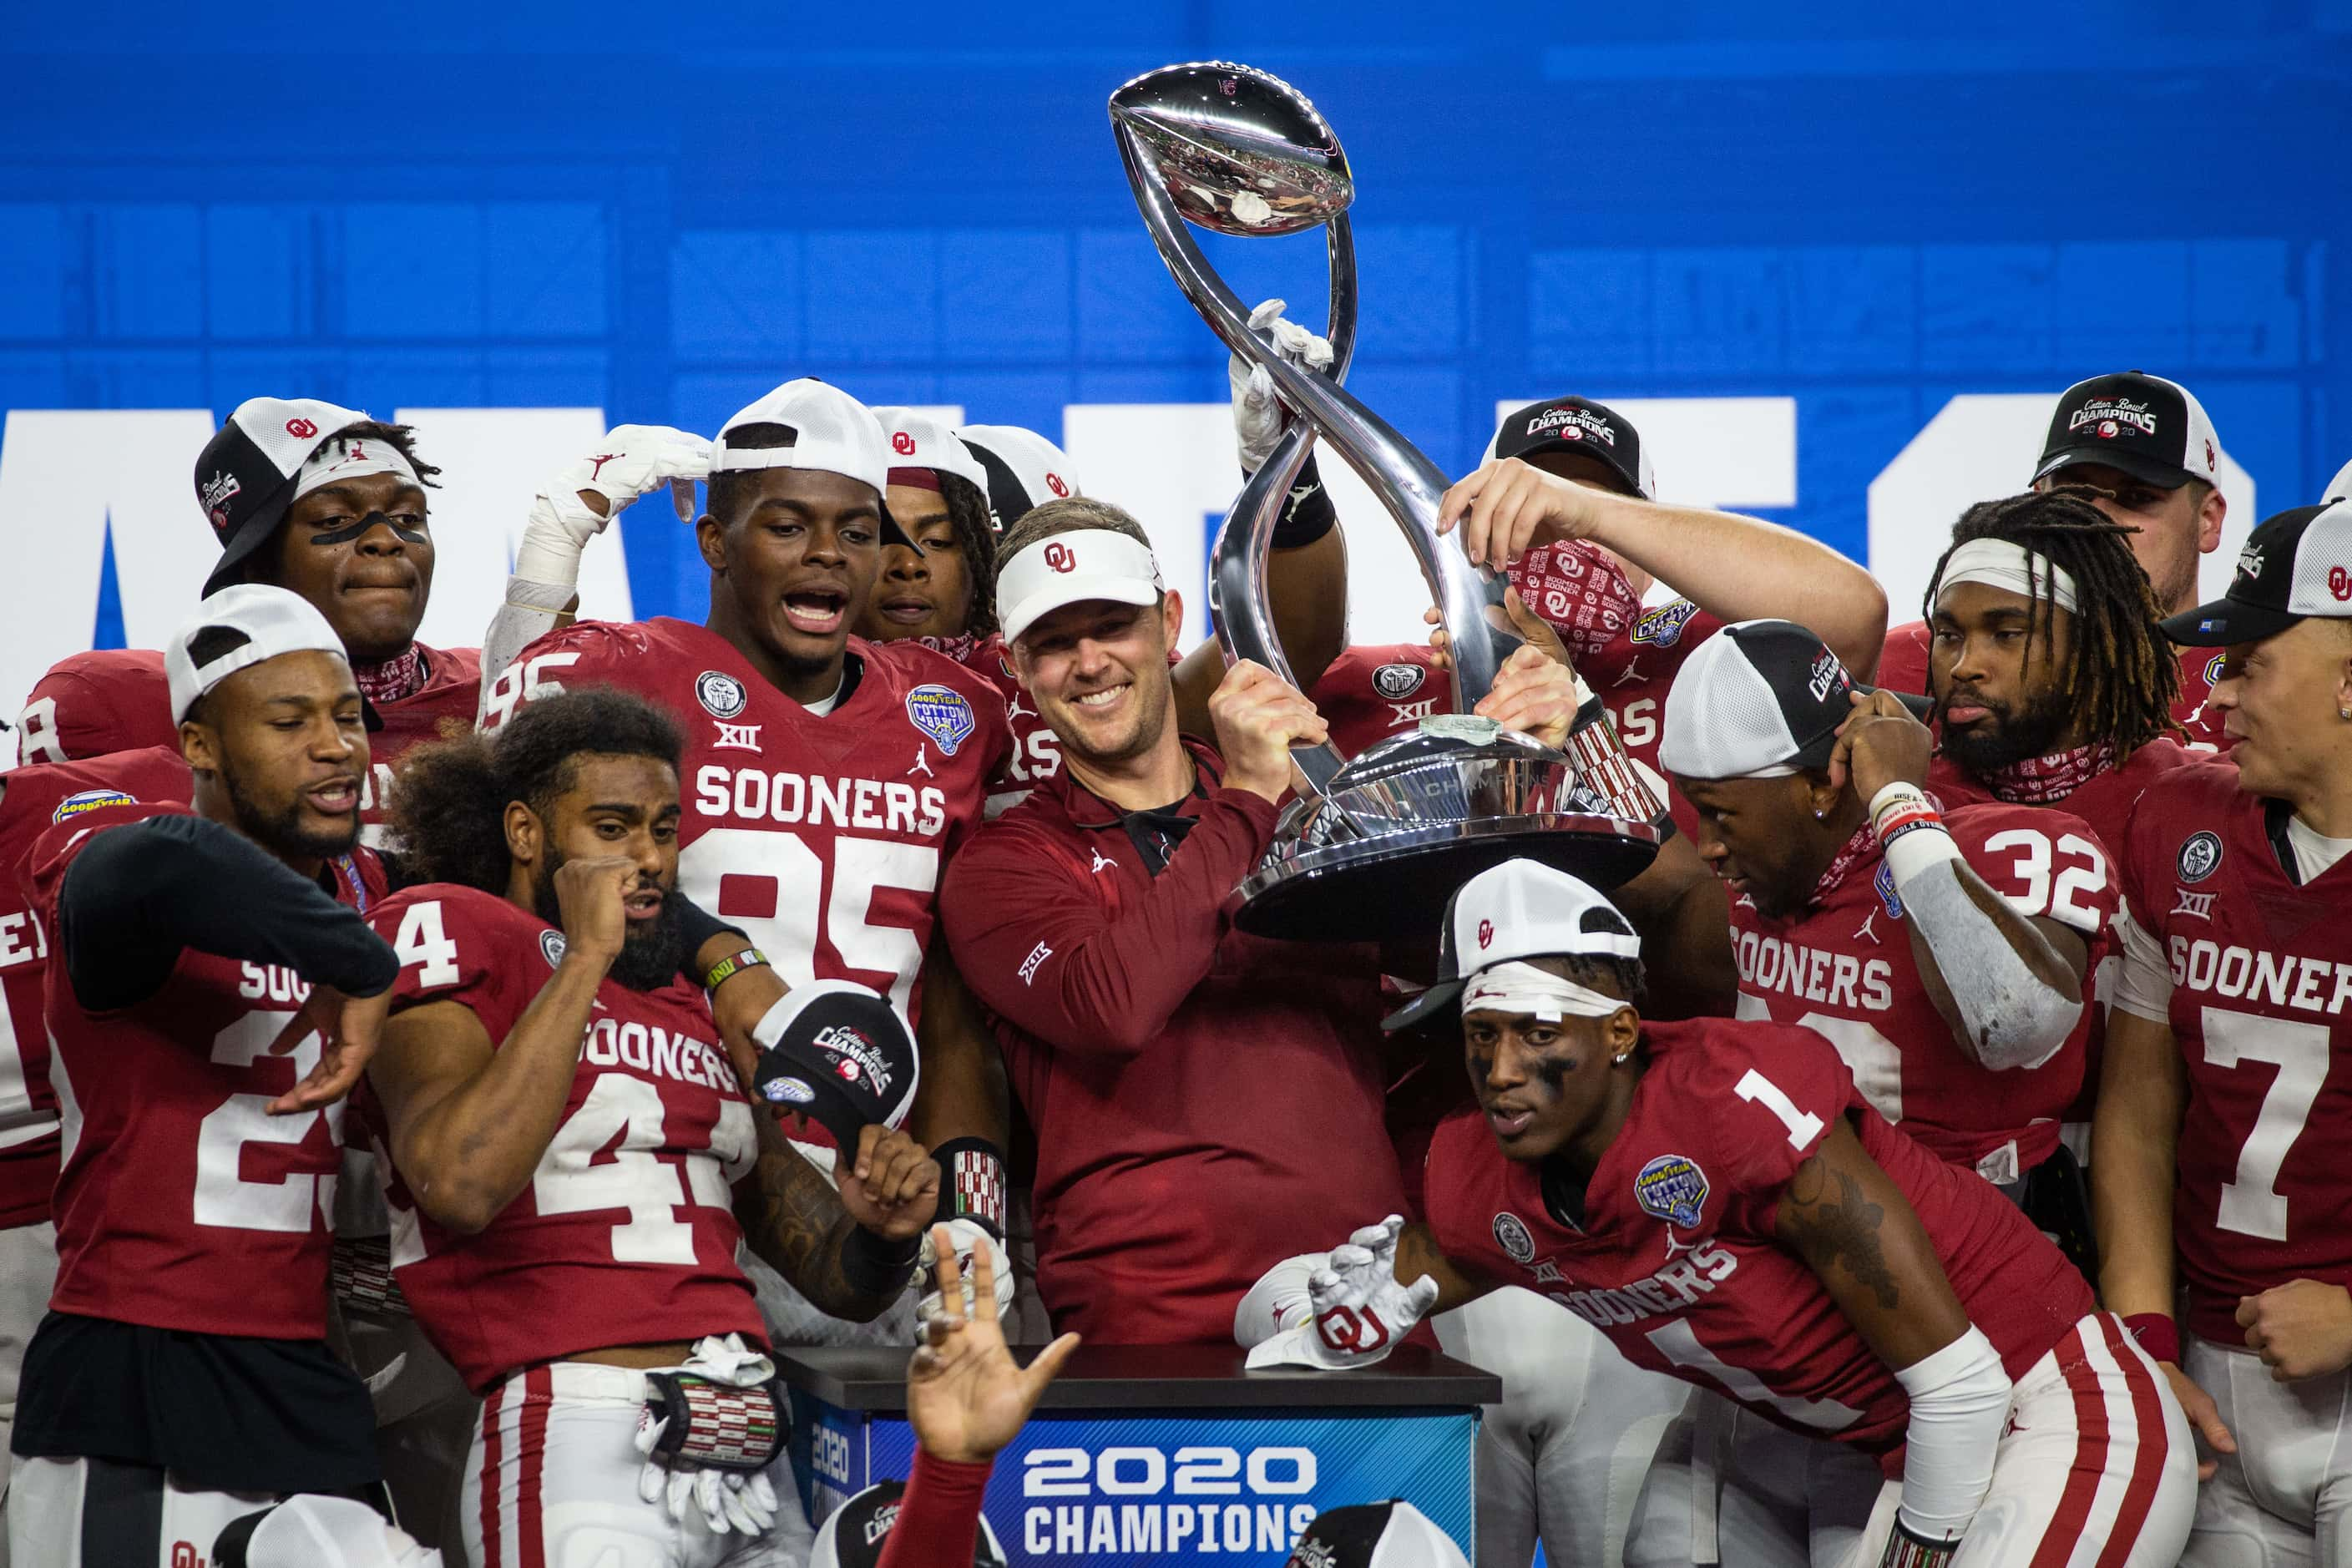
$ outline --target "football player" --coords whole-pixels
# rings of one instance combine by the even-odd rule
[[[198,456],[194,476],[197,503],[220,542],[222,553],[204,588],[206,595],[237,583],[268,584],[289,590],[312,604],[343,638],[355,680],[373,712],[372,768],[364,784],[363,821],[380,824],[394,767],[407,747],[440,737],[446,725],[469,723],[478,703],[480,664],[478,650],[432,648],[415,640],[431,591],[435,557],[425,491],[440,470],[417,456],[413,430],[319,400],[261,398],[242,403]],[[19,721],[21,761],[62,761],[177,742],[170,713],[163,654],[129,648],[78,655],[60,662],[35,688]]]
[[[173,1541],[211,1542],[230,1519],[275,1496],[370,1488],[379,1478],[368,1390],[327,1348],[328,1273],[343,1109],[306,1092],[371,1049],[397,961],[360,916],[384,889],[380,865],[357,841],[369,752],[360,694],[340,635],[313,606],[283,589],[245,584],[209,595],[166,648],[169,703],[193,776],[192,805],[67,801],[33,853],[33,885],[56,955],[45,976],[51,1078],[68,1125],[54,1205],[59,1264],[49,1311],[26,1349],[16,1412],[8,1525],[16,1563],[168,1561]]]
[[[873,413],[843,392],[805,377],[782,385],[728,420],[709,455],[706,510],[695,526],[712,588],[707,622],[576,623],[541,636],[484,687],[482,728],[493,731],[535,700],[567,689],[607,684],[652,699],[679,721],[686,736],[679,884],[697,904],[748,934],[787,985],[843,979],[882,992],[917,1020],[927,1083],[912,1128],[951,1173],[942,1219],[968,1221],[997,1246],[1004,1220],[1003,1069],[982,1022],[932,937],[941,869],[977,825],[1007,744],[1003,703],[992,686],[961,665],[913,641],[877,645],[851,635],[852,621],[875,592],[886,544],[910,545],[887,511],[889,447]],[[873,1329],[830,1321],[762,1265],[753,1267],[772,1323],[784,1339],[908,1338],[914,1328],[909,1302]],[[824,1128],[810,1126],[803,1150],[829,1167],[835,1152]],[[692,468],[690,448],[642,458],[646,471]],[[1013,1270],[1001,1256],[993,1276],[1009,1292]]]
[[[383,901],[370,917],[401,961],[382,1045],[367,1069],[395,1226],[394,1270],[421,1323],[486,1403],[463,1484],[468,1556],[488,1568],[605,1552],[626,1568],[803,1562],[809,1538],[784,1467],[782,1415],[753,1289],[735,1261],[740,1241],[837,1319],[871,1320],[903,1295],[938,1194],[939,1169],[910,1138],[880,1123],[914,1093],[913,1045],[880,999],[852,986],[803,984],[761,1033],[813,1058],[828,1040],[837,1056],[784,1084],[845,1138],[838,1191],[749,1102],[699,988],[678,976],[686,942],[676,895],[682,740],[677,721],[647,700],[605,689],[540,700],[497,731],[416,752],[394,811],[422,882]],[[854,1126],[844,1116],[866,1105],[883,1112]]]
[[[2186,1563],[2196,1566],[2335,1563],[2352,1553],[2352,1450],[2346,1426],[2352,1398],[2352,1189],[2341,1166],[2352,1051],[2339,1052],[2352,994],[2352,875],[2341,861],[2352,846],[2352,502],[2277,513],[2252,531],[2226,595],[2164,623],[2175,641],[2225,650],[2227,662],[2210,700],[2233,743],[2225,757],[2163,773],[2140,795],[2119,848],[2128,912],[2095,1127],[2094,1195],[2104,1258],[2101,1293],[2167,1368],[2207,1447],[2204,1486]]]
[[[2058,399],[2032,480],[2034,489],[2086,485],[2097,492],[2091,503],[2125,530],[2165,616],[2181,615],[2196,604],[2200,559],[2218,548],[2228,505],[2219,488],[2218,443],[2203,406],[2184,386],[2136,371],[2091,378],[2067,389]],[[2186,646],[2178,650],[2179,676],[2171,711],[2197,749],[2210,750],[2225,743],[2219,717],[2207,708],[2207,694],[2218,676],[2221,658],[2212,650]],[[1892,689],[1915,694],[1927,691],[1933,627],[1925,620],[1896,626],[1887,634],[1876,679]]]
[[[1337,1368],[1373,1363],[1426,1312],[1512,1282],[1547,1293],[1601,1330],[1630,1360],[1722,1394],[1784,1426],[1895,1459],[1853,1562],[1901,1564],[2101,1562],[2150,1568],[2175,1563],[2194,1503],[2193,1458],[2182,1415],[2149,1360],[2053,1247],[1990,1186],[1897,1134],[1871,1106],[1830,1044],[1810,1029],[1759,1020],[1647,1024],[1637,1014],[1643,970],[1631,924],[1591,889],[1554,868],[1512,860],[1464,884],[1445,911],[1456,949],[1481,964],[1459,984],[1462,1049],[1481,1109],[1448,1123],[1430,1151],[1428,1223],[1408,1227],[1397,1217],[1357,1232],[1311,1284],[1312,1337]]]

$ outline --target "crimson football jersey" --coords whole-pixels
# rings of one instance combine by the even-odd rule
[[[37,683],[19,721],[20,763],[82,760],[114,752],[177,745],[162,652],[143,649],[117,649],[79,654],[58,662]],[[362,803],[362,822],[373,830],[383,821],[388,790],[399,758],[412,746],[465,732],[472,727],[479,700],[479,652],[476,649],[437,649],[418,645],[428,672],[425,686],[407,698],[374,707],[382,727],[370,734],[371,767]]]
[[[1975,1168],[1990,1181],[2010,1182],[2050,1155],[2059,1141],[2059,1120],[2080,1089],[2091,1005],[2060,1050],[2038,1067],[1991,1072],[1965,1053],[1927,994],[1890,870],[1865,827],[1855,839],[1856,858],[1833,889],[1789,918],[1768,921],[1744,895],[1732,901],[1732,935],[1739,975],[1738,1016],[1805,1026],[1828,1037],[1844,1058],[1862,1093],[1881,1114],[1943,1159]],[[1949,808],[1942,818],[1972,870],[2020,914],[2053,919],[2084,937],[2093,974],[2111,945],[2119,890],[2107,849],[2080,819],[2054,808],[1979,804]]]
[[[2225,658],[2221,649],[2183,646],[2178,648],[2180,663],[2180,690],[2171,714],[2185,731],[2189,747],[2205,752],[2226,749],[2231,743],[2222,731],[2221,715],[2208,710],[2207,700]],[[1894,626],[1885,637],[1875,683],[1896,692],[1928,695],[1931,629],[1924,620]]]
[[[1441,1251],[1497,1279],[1550,1298],[1600,1330],[1632,1362],[1724,1394],[1788,1428],[1884,1453],[1905,1441],[1909,1401],[1891,1370],[1868,1348],[1802,1258],[1774,1237],[1780,1195],[1836,1117],[1850,1117],[1863,1148],[1906,1194],[1970,1320],[1997,1348],[2011,1378],[2021,1376],[2095,1306],[2083,1279],[2000,1193],[1900,1137],[1861,1097],[1840,1058],[1811,1029],[1706,1019],[1642,1027],[1648,1061],[1622,1128],[1587,1184],[1580,1226],[1555,1215],[1544,1197],[1540,1165],[1507,1159],[1479,1112],[1454,1118],[1441,1127],[1430,1151],[1426,1185],[1430,1221]]]
[[[186,801],[192,790],[189,771],[176,748],[157,748],[74,763],[22,766],[0,776],[0,1229],[37,1224],[47,1219],[59,1163],[58,1104],[48,1080],[49,1041],[43,1019],[43,979],[48,950],[46,925],[24,883],[35,842],[55,824],[105,805],[135,801]]]
[[[2300,887],[2283,869],[2271,838],[2271,816],[2285,808],[2240,791],[2236,766],[2218,758],[2170,773],[2142,794],[2123,841],[2123,885],[2135,919],[2162,947],[2171,983],[2168,1021],[2186,1065],[2189,1096],[2178,1142],[2174,1236],[2189,1292],[2189,1327],[2217,1343],[2243,1342],[2233,1316],[2240,1299],[2301,1277],[2352,1284],[2352,1181],[2341,1161],[2352,1131],[2352,1054],[2334,1050],[2352,996],[2352,861],[2341,862]]]
[[[392,1215],[392,1266],[412,1309],[433,1340],[478,1393],[520,1367],[587,1351],[737,1332],[764,1346],[764,1333],[751,1286],[735,1260],[740,1236],[730,1188],[757,1161],[755,1124],[700,989],[681,979],[642,992],[608,977],[601,984],[563,1117],[529,1185],[478,1235],[448,1232],[417,1207],[379,1133],[376,1157]],[[487,892],[446,883],[407,889],[372,910],[370,920],[401,961],[392,1010],[453,1001],[475,1014],[496,1046],[502,1044],[551,975],[563,952],[563,935],[531,912]]]
[[[569,689],[610,685],[655,700],[677,717],[686,737],[679,886],[704,909],[749,933],[790,986],[818,979],[845,980],[886,993],[912,1017],[919,1014],[918,974],[934,928],[940,867],[976,826],[1008,742],[1003,703],[993,687],[954,660],[908,641],[877,645],[851,637],[848,653],[863,664],[855,689],[824,717],[765,682],[734,647],[704,626],[667,617],[632,624],[582,622],[531,643],[488,690],[482,724],[494,729],[528,701]]]
[[[60,964],[46,966],[45,1016],[54,1047],[49,1075],[62,1117],[62,1163],[53,1204],[60,1269],[50,1306],[58,1311],[197,1333],[316,1341],[325,1334],[332,1206],[343,1145],[341,1104],[303,1115],[270,1117],[265,1107],[318,1065],[320,1043],[314,1033],[283,1056],[268,1053],[311,990],[292,970],[184,949],[163,987],[137,1005],[97,1014],[82,1008]],[[106,804],[62,819],[37,842],[30,863],[34,891],[49,931],[67,869],[97,831],[189,810],[179,805]],[[385,890],[381,863],[364,847],[331,863],[339,900],[363,912]]]

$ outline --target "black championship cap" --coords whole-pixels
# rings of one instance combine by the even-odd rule
[[[2202,405],[2183,386],[2171,381],[2136,371],[2091,378],[2069,388],[2059,399],[2032,478],[2036,483],[2076,463],[2113,468],[2160,489],[2177,489],[2192,478],[2218,483],[2219,446]]]
[[[1598,458],[1617,475],[1621,492],[1655,500],[1656,488],[1649,458],[1633,425],[1621,415],[1603,405],[1570,395],[1529,405],[1503,416],[1486,455],[1489,459],[1525,458],[1547,452],[1577,452]]]
[[[1754,620],[1728,626],[1682,663],[1670,688],[1658,753],[1661,766],[1668,773],[1703,780],[1780,776],[1825,764],[1835,746],[1837,731],[1853,712],[1851,693],[1872,693],[1879,689],[1857,682],[1817,634],[1786,620]],[[1926,698],[1897,694],[1907,710],[1923,716],[1930,705]]]
[[[1328,1509],[1316,1518],[1286,1561],[1284,1568],[1469,1568],[1461,1548],[1409,1502],[1392,1500]]]
[[[875,1568],[898,1519],[907,1483],[893,1479],[872,1485],[851,1497],[818,1528],[809,1568]],[[1005,1568],[1007,1559],[987,1520],[982,1516],[971,1568]],[[925,1568],[956,1568],[946,1564],[929,1564]]]
[[[856,1152],[862,1129],[870,1124],[899,1125],[912,1103],[919,1082],[919,1058],[909,1026],[887,999],[854,983],[820,980],[795,987],[765,1015],[752,1033],[761,1050],[754,1084],[762,1098],[780,1108],[802,1111],[825,1128],[842,1150]]]
[[[2282,511],[2264,521],[2249,536],[2225,595],[2162,621],[2163,631],[2176,643],[2200,647],[2221,647],[2263,640],[2308,617],[2352,618],[2352,500]]]
[[[199,503],[224,552],[204,587],[206,596],[237,580],[235,569],[274,534],[292,500],[303,467],[318,448],[339,430],[368,421],[369,415],[318,400],[260,397],[242,403],[200,452],[193,480]]]

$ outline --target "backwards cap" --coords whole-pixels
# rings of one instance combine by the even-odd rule
[[[182,722],[196,701],[227,678],[246,668],[285,654],[305,651],[327,652],[349,662],[342,643],[320,612],[308,601],[285,589],[257,584],[241,584],[224,588],[201,601],[191,617],[173,633],[164,652],[165,671],[174,724]],[[224,626],[243,633],[247,640],[199,666],[194,660],[190,647],[201,631]]]
[[[724,424],[713,447],[712,474],[782,468],[836,473],[870,487],[876,494],[882,542],[914,546],[888,512],[886,497],[890,463],[885,433],[874,412],[845,392],[814,378],[804,377],[783,384],[733,416]],[[730,447],[727,437],[731,431],[755,425],[779,425],[793,432],[793,442],[782,447]]]

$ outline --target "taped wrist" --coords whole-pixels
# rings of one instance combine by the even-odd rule
[[[789,1426],[774,1382],[745,1387],[717,1383],[689,1372],[648,1371],[646,1408],[653,1419],[667,1421],[652,1454],[672,1466],[747,1472],[764,1471],[782,1447]]]
[[[1636,763],[1626,751],[1602,701],[1577,677],[1580,705],[1565,745],[1585,783],[1606,803],[1610,814],[1626,821],[1656,824],[1668,816],[1667,807],[1643,777]]]
[[[1338,515],[1319,474],[1314,456],[1310,452],[1287,494],[1271,538],[1272,550],[1296,550],[1318,541],[1338,525]]]
[[[1896,873],[1896,891],[1906,911],[1933,954],[1967,1032],[1966,1047],[1984,1067],[1996,1071],[2039,1067],[2062,1047],[2082,1018],[2084,1004],[2053,989],[2036,973],[1994,920],[1959,883],[1958,852],[1907,879]],[[1934,836],[1948,845],[1948,834]]]
[[[980,1138],[958,1138],[946,1141],[932,1152],[942,1175],[940,1199],[934,1224],[966,1219],[979,1226],[1001,1245],[1006,1237],[1007,1187],[1003,1153],[994,1142]]]
[[[1885,1548],[1879,1561],[1880,1568],[1941,1568],[1951,1562],[1960,1543],[1957,1537],[1948,1541],[1937,1541],[1914,1531],[1905,1525],[1898,1514]]]
[[[1911,879],[1942,861],[1960,859],[1960,854],[1934,804],[1917,785],[1899,781],[1882,787],[1868,805],[1874,833],[1899,893]]]
[[[863,1294],[895,1296],[908,1286],[919,1254],[921,1240],[919,1236],[895,1242],[860,1226],[854,1227],[843,1247],[842,1268],[844,1279]]]
[[[1990,1486],[1998,1446],[2014,1391],[1996,1349],[1974,1325],[1948,1345],[1895,1374],[1910,1398],[1905,1468],[1898,1520],[1924,1542],[1956,1539],[1974,1517]]]

